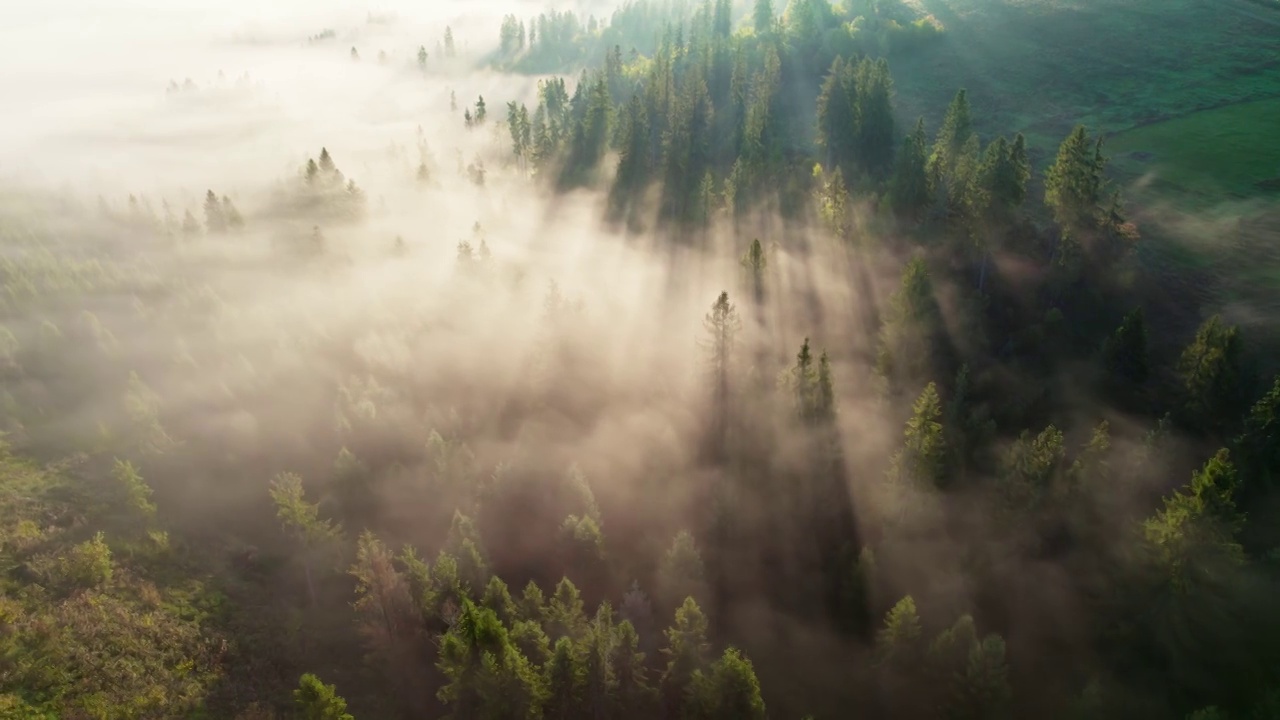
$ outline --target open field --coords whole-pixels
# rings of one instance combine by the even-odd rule
[[[1058,144],[1077,122],[1106,137],[1111,174],[1144,233],[1139,258],[1148,271],[1192,305],[1250,309],[1237,319],[1260,330],[1276,305],[1274,289],[1280,281],[1280,255],[1272,249],[1280,229],[1276,209],[1280,188],[1280,22],[1280,3],[1230,0],[906,0],[944,23],[947,31],[938,45],[895,62],[895,83],[904,120],[922,114],[933,133],[955,89],[967,87],[976,125],[984,140],[1019,131],[1027,136],[1034,166],[1041,173],[1051,163]]]
[[[1192,204],[1215,203],[1224,198],[1241,199],[1280,192],[1280,108],[1280,98],[1231,105],[1125,131],[1109,138],[1107,147],[1115,169],[1125,176],[1150,180],[1143,194],[1174,195]]]
[[[1195,0],[912,0],[914,5],[940,19],[947,31],[938,46],[895,62],[894,71],[900,107],[907,118],[922,114],[933,130],[955,89],[967,87],[979,130],[987,137],[1019,131],[1026,134],[1041,166],[1056,145],[1078,121],[1094,131],[1112,133],[1229,104],[1280,97],[1280,24],[1280,14],[1245,0],[1214,2]]]

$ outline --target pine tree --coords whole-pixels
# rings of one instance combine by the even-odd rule
[[[210,234],[222,234],[226,232],[228,224],[222,203],[212,190],[208,190],[206,196],[204,206],[204,210],[206,221],[206,228]]]
[[[927,168],[927,146],[923,118],[920,118],[912,132],[904,139],[902,151],[898,155],[897,165],[891,180],[888,194],[892,207],[900,216],[911,219],[919,219],[928,207],[932,196]]]
[[[417,53],[417,61],[420,71],[425,72],[427,69],[427,64],[429,55],[424,46],[420,46]]]
[[[755,0],[753,11],[753,24],[756,34],[761,36],[769,34],[773,31],[775,24],[775,12],[773,7],[772,0]]]
[[[751,662],[735,648],[728,648],[718,660],[714,662],[706,672],[699,672],[695,681],[695,691],[701,710],[700,716],[712,720],[764,720],[767,715],[758,680]]]
[[[705,665],[710,646],[707,640],[707,621],[695,600],[690,596],[676,612],[674,624],[664,632],[666,643],[661,652],[668,661],[661,679],[660,692],[663,715],[667,717],[683,717],[695,709],[689,705],[696,675]]]
[[[1243,432],[1237,440],[1241,468],[1248,477],[1261,487],[1268,489],[1280,474],[1280,378],[1277,378],[1268,392],[1254,404],[1245,419]]]
[[[351,604],[359,618],[357,626],[369,652],[368,659],[374,662],[394,679],[394,685],[401,689],[412,687],[415,681],[412,670],[419,648],[415,643],[417,627],[421,620],[411,596],[409,583],[395,565],[393,554],[367,529],[358,539],[355,562],[348,572],[356,581],[356,601]]]
[[[655,709],[656,694],[648,681],[644,654],[639,649],[639,638],[631,621],[624,620],[616,626],[611,661],[614,670],[615,686],[613,717],[629,720],[653,717]]]
[[[666,608],[678,608],[688,599],[693,599],[699,606],[708,602],[709,594],[706,577],[706,571],[700,551],[693,537],[688,531],[682,530],[675,537],[670,547],[663,558],[658,571],[657,584],[657,595],[662,601],[662,606]]]
[[[480,602],[481,606],[494,612],[496,617],[505,625],[511,627],[519,618],[519,610],[509,591],[507,585],[496,574],[490,577]]]
[[[1176,588],[1185,591],[1201,581],[1216,585],[1215,577],[1220,571],[1218,565],[1225,562],[1229,565],[1241,563],[1245,556],[1235,537],[1243,523],[1243,516],[1237,511],[1234,500],[1238,477],[1227,450],[1223,449],[1207,462],[1203,468],[1194,474],[1191,483],[1165,499],[1163,509],[1143,523],[1144,534],[1153,559],[1164,574],[1164,578]]]
[[[1080,230],[1092,229],[1097,226],[1104,182],[1103,172],[1106,161],[1101,152],[1102,138],[1091,141],[1084,126],[1077,125],[1060,146],[1055,161],[1047,170],[1045,176],[1045,203],[1053,212],[1055,218],[1064,231],[1070,233]]]
[[[579,654],[572,640],[567,637],[561,637],[555,644],[552,656],[546,669],[547,702],[544,707],[543,717],[549,720],[577,720],[585,716],[583,704],[585,673]]]
[[[546,610],[545,625],[549,636],[555,639],[566,637],[572,640],[577,640],[585,634],[587,627],[587,620],[578,588],[567,578],[562,578],[549,602]]]
[[[616,678],[612,662],[613,644],[615,640],[613,613],[611,606],[606,602],[600,605],[584,640],[582,649],[584,685],[583,701],[586,718],[593,720],[608,720],[613,707],[613,698],[616,688]]]
[[[473,520],[468,516],[459,511],[455,511],[445,545],[441,553],[446,553],[457,561],[459,579],[467,593],[479,593],[488,583],[490,572],[478,530]]]
[[[858,151],[860,129],[858,114],[858,102],[855,67],[846,63],[842,57],[836,57],[823,83],[818,99],[818,143],[825,153],[825,165],[848,173],[852,168],[852,163]]]
[[[960,151],[973,133],[971,114],[966,90],[960,89],[954,97],[947,110],[935,141],[928,163],[930,176],[936,185],[939,179],[951,174],[954,170]]]
[[[1104,364],[1109,373],[1117,379],[1141,385],[1147,380],[1149,374],[1147,345],[1148,339],[1142,308],[1139,307],[1127,315],[1118,329],[1108,338],[1103,347],[1102,354]]]
[[[1033,438],[1025,430],[1008,452],[1004,460],[997,486],[998,491],[1007,509],[1016,514],[1034,512],[1047,500],[1063,467],[1065,456],[1064,439],[1061,431],[1051,425]]]
[[[319,556],[326,554],[341,540],[342,529],[329,520],[320,520],[318,504],[308,503],[305,498],[301,479],[297,474],[283,473],[271,480],[270,495],[275,506],[277,516],[284,530],[293,536],[303,548],[303,562],[308,592],[313,607],[318,602],[313,577],[313,566]]]
[[[319,169],[327,175],[332,175],[336,170],[336,166],[326,148],[323,148],[319,157]]]
[[[478,607],[464,597],[457,621],[441,641],[438,666],[448,680],[437,693],[438,698],[450,708],[449,718],[453,720],[468,720],[472,718],[529,718],[542,717],[541,711],[546,692],[541,678],[525,656],[512,644],[510,636],[492,611]]]
[[[947,450],[944,429],[939,420],[942,416],[941,402],[934,383],[929,383],[914,403],[912,416],[905,425],[903,447],[893,459],[889,477],[891,482],[920,487],[942,487],[946,484],[947,472]]]
[[[232,201],[229,197],[224,195],[222,199],[222,204],[224,215],[226,218],[228,228],[233,231],[238,231],[243,229],[245,225],[244,218],[235,207]]]
[[[991,634],[972,646],[952,699],[948,706],[948,717],[964,720],[995,720],[1010,717],[1009,706],[1012,699],[1012,689],[1009,683],[1005,641],[999,635]]]
[[[940,311],[935,300],[929,271],[921,257],[912,258],[904,268],[899,289],[893,294],[881,328],[875,370],[893,388],[903,383],[923,377],[930,368],[933,344],[941,322]]]
[[[451,27],[446,27],[444,38],[444,43],[445,57],[452,58],[456,56],[456,51],[454,37]]]
[[[326,685],[315,675],[308,673],[301,676],[299,687],[293,691],[294,705],[301,720],[354,720],[353,716],[346,712],[347,702],[336,694],[336,686]]]
[[[1220,427],[1233,419],[1239,401],[1241,344],[1237,327],[1224,324],[1220,316],[1214,315],[1200,326],[1193,341],[1183,351],[1178,366],[1184,384],[1187,400],[1186,409],[1192,421],[1206,428]]]
[[[740,264],[748,272],[754,301],[758,305],[763,302],[765,279],[765,275],[768,265],[768,261],[760,241],[757,237],[752,242],[740,260]]]
[[[855,72],[857,132],[855,152],[858,164],[873,178],[881,179],[887,176],[892,167],[894,154],[893,150],[895,130],[892,102],[893,85],[887,61],[882,58],[875,61],[865,58],[859,62]]]
[[[712,379],[712,391],[711,395],[713,422],[713,439],[716,457],[720,457],[724,449],[725,437],[728,431],[730,386],[730,373],[736,336],[741,328],[741,322],[734,305],[730,303],[727,292],[722,292],[704,318],[703,326],[707,337],[702,343],[709,355]]]
[[[908,595],[899,600],[886,615],[883,628],[877,633],[875,644],[877,662],[882,665],[905,667],[916,665],[923,659],[922,628],[914,599]]]

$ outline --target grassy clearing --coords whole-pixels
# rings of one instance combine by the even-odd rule
[[[1216,201],[1224,197],[1245,198],[1269,191],[1259,184],[1280,177],[1280,145],[1274,141],[1280,134],[1280,99],[1227,106],[1129,130],[1109,138],[1108,147],[1115,168],[1127,176],[1152,178],[1150,188],[1162,195],[1190,196],[1186,200]]]
[[[1258,19],[1280,15],[1243,0],[1210,3],[1199,0],[912,0],[917,7],[937,17],[946,27],[945,37],[934,46],[894,64],[900,109],[907,118],[922,114],[935,129],[952,94],[958,87],[967,87],[980,132],[988,136],[1016,131],[1025,132],[1040,164],[1077,121],[1093,130],[1111,133],[1231,103],[1280,97],[1280,27]]]

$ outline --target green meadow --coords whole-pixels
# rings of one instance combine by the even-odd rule
[[[1269,250],[1280,226],[1275,217],[1280,184],[1280,2],[1254,0],[906,0],[918,10],[933,15],[947,30],[935,45],[895,62],[895,83],[904,119],[922,115],[933,133],[951,96],[959,86],[967,88],[978,130],[987,138],[1020,131],[1027,137],[1033,163],[1040,172],[1051,163],[1058,144],[1077,122],[1105,136],[1112,180],[1123,189],[1130,211],[1143,228],[1142,259],[1163,275],[1187,270],[1211,272],[1223,303],[1249,295],[1266,299],[1280,280],[1280,257]]]
[[[1144,194],[1175,195],[1195,205],[1216,203],[1224,199],[1243,199],[1280,192],[1280,98],[1225,106],[1127,130],[1108,138],[1108,148],[1114,168],[1125,176],[1144,180]]]

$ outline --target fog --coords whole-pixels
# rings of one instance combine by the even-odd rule
[[[32,215],[9,228],[5,252],[111,262],[128,280],[82,296],[76,309],[50,307],[8,325],[24,348],[46,343],[45,320],[61,327],[77,381],[50,393],[64,412],[28,421],[18,440],[39,453],[71,452],[95,440],[103,423],[137,433],[152,451],[143,467],[165,509],[215,545],[232,536],[266,547],[276,537],[265,483],[279,471],[300,472],[326,511],[369,524],[395,544],[412,541],[431,556],[443,540],[457,496],[420,480],[431,472],[422,451],[433,430],[471,446],[477,478],[498,475],[503,462],[536,483],[553,483],[573,463],[584,471],[604,511],[606,544],[654,561],[626,567],[644,577],[680,528],[705,520],[708,499],[722,470],[703,458],[710,397],[703,320],[720,291],[728,291],[743,321],[734,368],[733,411],[769,426],[781,411],[766,399],[806,338],[830,352],[839,407],[840,486],[859,530],[883,526],[894,507],[920,506],[920,518],[886,554],[876,595],[884,605],[911,587],[922,606],[954,617],[978,603],[954,536],[997,539],[978,500],[957,499],[949,527],[925,497],[887,497],[882,481],[914,398],[884,398],[873,372],[878,318],[901,273],[902,257],[843,249],[815,228],[762,214],[740,228],[716,226],[697,244],[608,225],[600,188],[555,195],[516,166],[503,120],[507,101],[535,102],[538,78],[483,70],[504,13],[529,17],[546,9],[542,0],[401,2],[124,0],[110,3],[59,0],[11,7],[0,30],[0,81],[0,195]],[[995,574],[1016,587],[1010,645],[1039,646],[1046,625],[1061,642],[1082,619],[1065,566],[1039,561]],[[367,197],[367,216],[358,221],[303,221],[287,210],[287,194],[322,148]],[[207,190],[231,199],[246,221],[243,232],[177,240],[131,221],[130,197],[178,224],[187,210],[199,219]],[[355,514],[326,480],[342,447],[348,447],[379,474],[375,508]],[[746,595],[728,603],[762,634],[792,635],[813,659],[827,656],[825,629],[763,610]],[[1080,392],[1066,427],[1071,449],[1086,443],[1091,427],[1108,418],[1122,452],[1147,429]],[[967,321],[969,289],[940,285],[937,292],[950,342],[971,352],[981,341]],[[769,248],[769,290],[757,311],[739,259],[756,236]],[[787,476],[805,465],[805,440],[782,431],[779,452],[756,471]],[[489,548],[510,567],[537,564],[545,551],[534,539]],[[996,366],[1010,389],[1044,383],[1071,397],[1075,375],[1039,380]],[[1159,487],[1126,487],[1113,500],[1119,518]],[[467,130],[461,113],[481,95],[488,102],[489,123]],[[458,259],[461,240],[493,254],[472,273]],[[319,231],[323,253],[303,256],[285,251]],[[737,567],[742,588],[768,582],[763,568]],[[538,518],[536,505],[509,522],[556,526],[564,516]],[[451,26],[460,57],[442,58],[438,42]],[[608,2],[558,5],[607,16]],[[467,166],[479,161],[487,169],[482,187],[469,180]],[[768,505],[738,509],[746,517],[769,516]],[[425,74],[416,64],[419,45],[431,54]],[[123,382],[135,371],[146,389]]]

